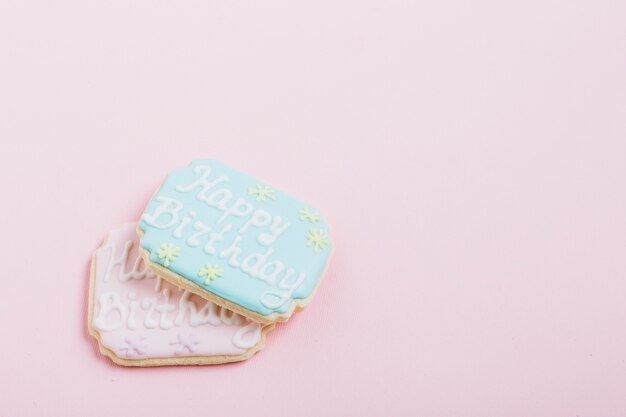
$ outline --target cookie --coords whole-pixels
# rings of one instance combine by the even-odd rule
[[[148,269],[138,253],[139,241],[136,231],[137,223],[127,223],[109,233],[103,244],[94,254],[91,267],[88,316],[88,326],[90,334],[97,339],[101,353],[107,356],[117,364],[131,366],[192,365],[215,364],[246,360],[263,347],[265,336],[272,326],[263,326],[167,282]]]
[[[216,161],[200,160],[173,171],[164,181],[147,206],[139,222],[140,252],[150,267],[165,279],[200,296],[261,323],[267,324],[287,320],[293,313],[305,307],[311,299],[324,274],[331,255],[331,244],[328,234],[328,226],[318,212],[307,205],[257,179]]]

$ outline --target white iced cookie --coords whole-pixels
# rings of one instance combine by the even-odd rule
[[[178,288],[157,276],[146,267],[137,250],[139,241],[135,223],[127,223],[109,233],[103,245],[95,251],[92,262],[90,280],[88,326],[90,334],[98,340],[100,351],[116,363],[128,366],[194,365],[234,362],[247,359],[263,347],[265,335],[273,326],[263,326],[184,290]]]

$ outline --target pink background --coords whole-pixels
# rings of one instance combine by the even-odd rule
[[[4,0],[0,2],[0,168],[3,285],[0,296],[0,416],[188,416],[192,415],[319,416],[625,416],[626,404],[626,1],[412,1],[115,1],[33,2]],[[198,157],[213,157],[252,173],[316,206],[328,216],[337,248],[328,275],[311,307],[269,335],[266,349],[246,363],[216,367],[148,369],[122,369],[100,355],[85,329],[88,260],[108,229],[137,217],[166,172]]]

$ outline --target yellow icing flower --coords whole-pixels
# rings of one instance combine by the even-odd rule
[[[254,187],[249,187],[247,191],[248,195],[252,195],[255,196],[256,201],[262,202],[268,199],[275,200],[275,191],[268,186],[259,184]]]
[[[219,265],[213,264],[207,264],[199,270],[198,275],[200,277],[206,276],[206,280],[205,280],[204,284],[207,285],[213,280],[222,276],[224,271]]]
[[[300,221],[307,221],[311,223],[316,223],[320,221],[320,216],[319,214],[312,211],[307,207],[305,207],[298,211]]]
[[[328,244],[328,235],[322,230],[310,230],[307,236],[307,244],[306,242],[307,247],[313,247],[315,253],[317,254],[319,251],[324,249]]]
[[[156,251],[158,258],[163,260],[163,266],[168,267],[174,260],[174,259],[180,255],[180,248],[175,246],[171,243],[166,243],[168,244],[163,243]]]

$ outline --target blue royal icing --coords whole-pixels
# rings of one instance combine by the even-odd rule
[[[184,278],[220,297],[264,316],[274,313],[286,313],[294,300],[305,299],[311,295],[323,274],[331,252],[331,246],[328,236],[328,226],[320,215],[299,200],[272,188],[263,182],[216,161],[199,160],[184,168],[177,169],[170,174],[150,201],[139,222],[139,228],[144,232],[139,245],[149,252],[151,262],[158,263]]]

